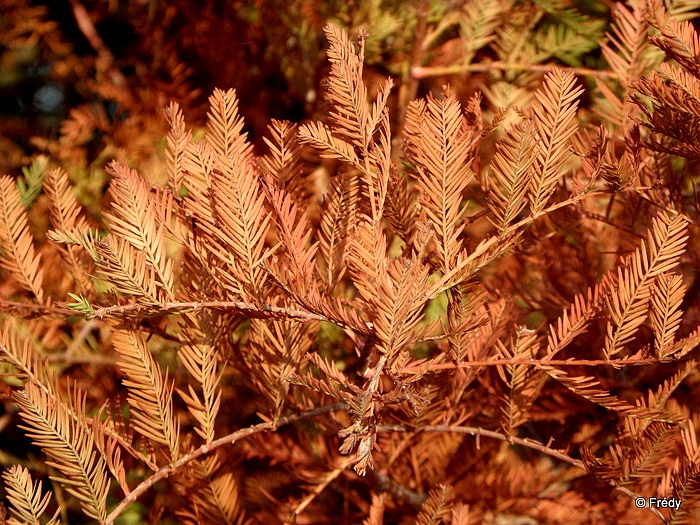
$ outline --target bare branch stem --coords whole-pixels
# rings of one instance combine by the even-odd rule
[[[170,476],[188,463],[197,459],[220,447],[227,445],[232,445],[237,441],[259,433],[271,430],[299,421],[322,415],[346,408],[346,404],[341,402],[326,406],[315,408],[299,414],[283,417],[273,421],[268,421],[242,429],[215,440],[208,445],[204,445],[183,456],[176,462],[161,468],[151,476],[143,481],[131,491],[107,517],[102,525],[112,525],[117,517],[121,515],[130,504],[134,502],[157,482]]]
[[[412,70],[412,78],[419,79],[442,76],[461,75],[469,73],[481,73],[493,70],[506,71],[534,71],[547,73],[557,69],[583,76],[592,76],[602,78],[618,78],[617,74],[611,71],[603,71],[580,67],[569,67],[552,64],[507,63],[498,61],[472,64],[438,67],[414,67]]]
[[[606,360],[604,359],[576,359],[556,360],[543,358],[541,359],[501,359],[496,358],[487,360],[473,361],[469,361],[457,363],[443,363],[432,365],[426,370],[431,371],[437,371],[487,366],[512,365],[531,365],[540,368],[544,365],[563,366],[636,366],[661,363],[657,358],[623,359]],[[403,372],[411,374],[418,373],[426,373],[425,369],[419,364],[404,368]]]
[[[564,452],[550,447],[534,440],[520,438],[477,427],[441,425],[427,425],[415,429],[407,425],[377,425],[376,432],[431,432],[468,434],[473,436],[490,438],[525,447],[539,452],[569,464],[584,471],[588,472],[583,461],[573,458]],[[612,487],[617,491],[633,499],[637,499],[639,495],[624,487],[615,484],[611,482]],[[663,523],[668,523],[668,520],[655,508],[648,509],[659,518]]]
[[[526,447],[562,461],[581,469],[586,470],[584,463],[580,460],[575,459],[563,452],[549,447],[537,441],[510,436],[497,432],[477,427],[461,426],[439,425],[426,425],[415,429],[407,425],[376,425],[377,432],[431,432],[468,434],[474,436],[491,438]]]
[[[283,318],[294,319],[305,322],[314,321],[327,321],[328,319],[324,316],[303,310],[266,305],[265,302],[261,305],[237,301],[196,301],[192,302],[168,302],[160,304],[153,304],[133,303],[122,305],[98,308],[92,316],[99,318],[128,316],[157,317],[172,314],[209,309],[214,310],[239,312],[255,318]]]
[[[51,304],[45,304],[26,302],[12,301],[0,299],[0,311],[9,314],[14,314],[18,317],[30,317],[45,316],[64,317],[78,315],[80,314],[74,310],[64,307],[55,306]]]

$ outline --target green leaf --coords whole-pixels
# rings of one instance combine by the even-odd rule
[[[28,209],[41,192],[44,178],[46,172],[49,164],[49,160],[47,156],[40,155],[36,157],[30,166],[26,166],[22,168],[23,177],[17,178],[17,185],[21,198],[21,203],[25,210]]]
[[[88,299],[81,295],[77,295],[72,293],[68,293],[69,296],[77,302],[71,303],[67,303],[66,307],[67,306],[72,309],[85,314],[93,316],[95,312],[93,306],[89,303]]]

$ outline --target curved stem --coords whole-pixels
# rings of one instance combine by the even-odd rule
[[[573,72],[574,74],[584,76],[592,76],[602,78],[618,78],[617,74],[611,71],[603,71],[580,67],[569,67],[551,64],[504,63],[506,62],[495,61],[491,62],[440,67],[413,67],[412,72],[413,79],[421,79],[430,77],[443,76],[460,75],[468,73],[483,72],[487,72],[491,70],[510,71],[525,71],[550,72],[556,69]]]
[[[136,303],[97,308],[88,318],[121,317],[158,317],[173,314],[207,309],[223,311],[235,311],[252,317],[265,319],[272,318],[280,318],[295,319],[303,322],[328,320],[325,316],[302,310],[272,306],[264,304],[260,305],[237,301],[193,301],[191,302],[168,302],[157,305]]]
[[[581,460],[575,459],[563,452],[552,448],[535,440],[520,438],[477,427],[441,425],[427,425],[415,429],[407,425],[377,425],[376,432],[431,432],[468,434],[477,437],[477,444],[480,437],[486,437],[525,447],[539,452],[569,464],[584,471],[588,472],[585,465]],[[616,485],[611,482],[612,487],[617,491],[633,499],[639,498],[639,495],[624,487]],[[663,523],[668,523],[668,520],[655,508],[648,509],[659,518]]]
[[[198,448],[183,456],[174,463],[163,467],[142,482],[136,487],[112,510],[102,525],[112,525],[117,517],[121,515],[130,504],[134,502],[157,482],[172,475],[186,464],[222,446],[232,444],[241,439],[299,421],[340,410],[346,408],[346,404],[342,402],[309,410],[303,413],[280,418],[275,421],[268,421],[237,431],[215,440]]]

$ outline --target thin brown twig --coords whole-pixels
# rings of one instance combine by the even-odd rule
[[[551,64],[506,63],[498,61],[492,62],[485,62],[473,64],[438,67],[413,67],[412,72],[413,78],[420,79],[432,77],[458,75],[469,73],[487,72],[492,70],[511,71],[534,71],[547,73],[558,69],[564,71],[573,73],[582,76],[591,76],[603,78],[618,78],[617,74],[611,71],[602,71],[588,68],[578,67],[569,67]]]
[[[115,86],[122,86],[126,85],[126,80],[124,76],[115,65],[115,60],[113,55],[99,34],[86,9],[82,3],[78,0],[70,0],[71,8],[78,27],[83,35],[97,54],[99,61]]]
[[[305,510],[308,505],[325,490],[327,486],[341,475],[353,462],[353,458],[345,458],[339,463],[341,464],[329,472],[322,476],[322,480],[310,492],[297,506],[291,514],[296,517]]]
[[[499,440],[529,448],[572,465],[578,468],[585,470],[585,464],[580,460],[574,459],[567,454],[559,450],[553,449],[534,440],[520,438],[477,427],[441,425],[428,425],[417,428],[398,424],[400,425],[376,425],[377,432],[428,432],[468,434],[477,437],[486,437]]]
[[[50,354],[46,355],[47,362],[67,367],[78,365],[109,366],[115,366],[118,362],[117,358],[110,356],[91,353],[75,353],[61,352],[63,353]]]
[[[347,408],[346,403],[341,402],[309,410],[305,412],[280,418],[276,420],[263,422],[234,432],[202,446],[183,456],[175,462],[161,468],[151,476],[140,483],[112,510],[103,523],[103,525],[112,525],[117,517],[121,515],[130,504],[134,502],[157,482],[172,475],[185,465],[203,456],[220,447],[227,445],[232,445],[237,441],[259,433],[277,429],[282,426]]]
[[[584,471],[589,472],[583,461],[573,458],[564,452],[550,447],[532,439],[524,439],[477,427],[441,425],[428,425],[417,428],[413,428],[407,425],[376,425],[376,432],[426,432],[455,433],[472,435],[477,438],[486,437],[525,447],[539,452],[569,464]],[[639,495],[624,487],[611,483],[612,487],[617,491],[633,499],[638,499]],[[655,508],[646,507],[664,523],[668,523],[667,519]]]
[[[427,495],[422,492],[418,492],[411,490],[396,482],[379,471],[371,470],[370,473],[375,478],[376,484],[376,489],[378,493],[387,492],[398,499],[404,501],[416,510],[420,509],[420,508],[427,499]]]
[[[160,304],[133,303],[122,305],[98,308],[89,316],[98,318],[111,317],[136,316],[143,317],[158,317],[171,314],[190,312],[208,309],[214,310],[239,312],[255,318],[287,318],[306,322],[313,321],[327,321],[328,319],[324,316],[303,310],[271,306],[264,303],[260,305],[238,301],[194,301],[192,302],[168,302]]]
[[[0,298],[0,311],[14,314],[21,316],[35,317],[40,316],[72,316],[79,315],[77,311],[64,307],[57,306],[50,304],[45,304],[25,302],[11,301]]]
[[[651,364],[661,364],[657,358],[625,359],[606,360],[604,359],[577,359],[555,360],[543,358],[541,359],[499,359],[495,358],[485,360],[456,363],[444,363],[432,365],[426,370],[431,371],[451,370],[453,369],[489,366],[512,365],[531,365],[540,368],[544,365],[565,366],[599,366],[603,365],[608,366],[637,366]],[[425,369],[419,364],[406,367],[403,371],[407,373],[425,373]]]
[[[636,231],[632,228],[622,224],[620,222],[605,216],[583,208],[578,208],[576,212],[587,218],[592,219],[607,224],[616,229],[637,237],[643,239],[647,237],[643,234]],[[610,201],[614,200],[612,194]]]

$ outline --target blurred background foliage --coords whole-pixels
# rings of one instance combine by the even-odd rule
[[[142,165],[153,154],[165,128],[161,110],[170,99],[179,101],[189,122],[203,122],[206,98],[214,87],[236,87],[252,140],[259,146],[270,118],[298,121],[315,118],[322,113],[321,81],[326,71],[322,25],[332,21],[354,34],[362,27],[369,33],[366,49],[367,81],[391,75],[396,83],[394,106],[403,107],[408,100],[449,83],[463,97],[480,88],[492,107],[524,103],[542,74],[519,66],[548,63],[595,68],[603,65],[598,44],[608,27],[610,0],[496,0],[487,2],[463,0],[371,0],[343,1],[293,0],[289,1],[159,0],[1,0],[0,9],[0,172],[17,173],[33,154],[45,151],[68,166],[70,173],[99,171],[108,158]],[[508,63],[510,68],[463,73],[460,68],[469,64]],[[419,80],[412,73],[419,67],[425,77]]]

